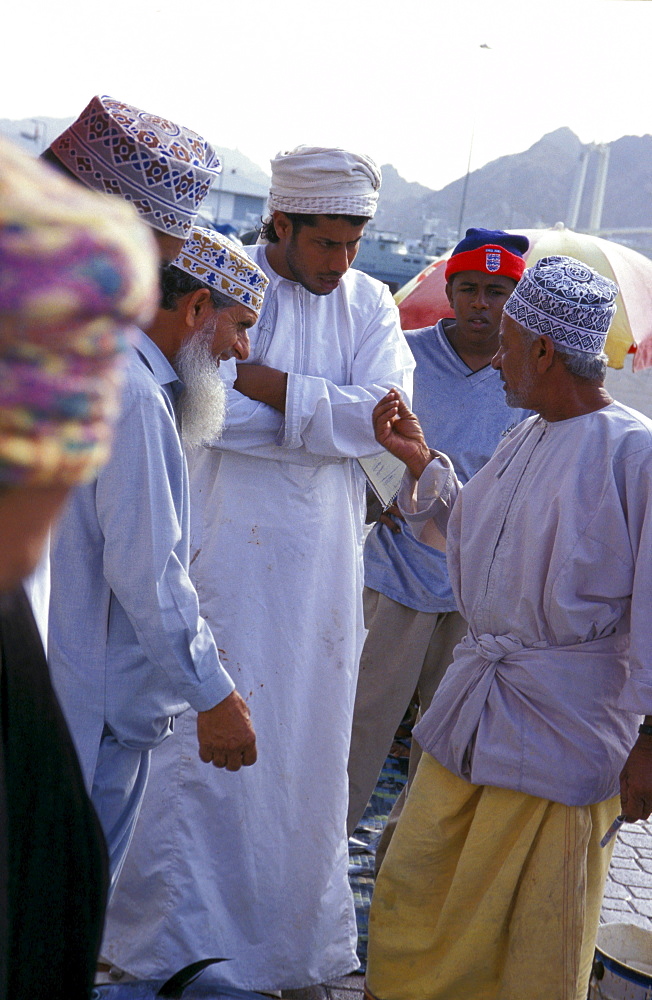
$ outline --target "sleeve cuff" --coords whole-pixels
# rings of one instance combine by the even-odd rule
[[[452,463],[445,454],[432,451],[433,460],[424,470],[419,480],[415,479],[408,470],[404,474],[397,500],[402,513],[418,524],[432,518],[434,506],[442,503],[448,507],[450,500],[454,475]]]
[[[294,449],[299,448],[302,444],[299,433],[299,423],[295,416],[298,409],[296,396],[297,392],[297,377],[295,373],[289,372],[287,377],[286,400],[284,420],[279,432],[277,443],[281,446],[288,449]]]
[[[218,668],[215,673],[192,689],[187,695],[187,701],[197,711],[206,711],[214,707],[228,696],[235,688],[235,684],[222,665],[218,662]]]
[[[618,708],[641,716],[652,715],[652,682],[649,680],[637,679],[633,673],[625,683],[621,691],[617,704]]]

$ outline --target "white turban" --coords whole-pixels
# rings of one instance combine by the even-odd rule
[[[288,213],[309,214],[331,214],[373,217],[376,211],[382,173],[370,157],[337,148],[310,147],[301,145],[290,151],[281,152],[271,161],[272,181],[267,206],[268,217],[276,210]]]

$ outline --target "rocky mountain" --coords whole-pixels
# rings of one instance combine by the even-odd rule
[[[587,164],[585,183],[576,228],[588,230],[599,157],[592,147],[584,145],[570,129],[564,127],[546,135],[524,152],[501,157],[436,191],[414,182],[406,182],[391,164],[383,165],[383,183],[374,227],[379,230],[396,232],[406,238],[419,239],[425,231],[436,234],[440,245],[448,246],[455,242],[459,231],[471,225],[493,228],[532,228],[570,221],[570,207],[584,157]],[[609,144],[609,161],[601,228],[651,229],[649,233],[614,233],[613,238],[652,255],[652,135],[625,136]],[[38,153],[71,122],[73,118],[57,119],[44,117],[15,121],[0,119],[0,132],[8,135],[30,152]],[[236,173],[263,187],[269,183],[269,175],[240,151],[216,147],[223,159],[224,175]],[[460,215],[463,201],[464,209],[460,227]]]
[[[417,238],[426,231],[436,231],[448,245],[455,241],[459,229],[474,225],[490,228],[534,228],[569,221],[571,204],[583,154],[588,153],[586,177],[576,228],[588,229],[599,157],[568,128],[561,128],[546,135],[525,152],[502,157],[471,173],[468,178],[462,223],[460,217],[465,181],[462,177],[436,192],[403,180],[392,165],[383,166],[384,183],[380,194],[377,228],[401,232],[404,236]],[[623,137],[609,144],[609,161],[601,228],[652,228],[652,135]],[[614,234],[614,238],[652,255],[652,236],[651,232],[640,234]]]
[[[632,227],[652,227],[652,135],[640,136],[625,136],[610,144],[610,158],[602,223],[603,227],[623,226]],[[592,190],[592,179],[589,171],[587,178],[587,189]]]

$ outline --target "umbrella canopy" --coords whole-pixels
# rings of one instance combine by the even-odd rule
[[[622,368],[625,355],[631,350],[635,350],[633,365],[634,371],[652,366],[652,261],[630,248],[598,237],[571,231],[559,223],[554,228],[511,230],[527,237],[531,245],[524,257],[529,267],[545,256],[560,254],[570,256],[582,261],[618,284],[620,291],[617,300],[617,311],[609,332],[605,349],[611,368]],[[395,299],[398,305],[403,329],[417,329],[432,325],[442,318],[454,316],[446,298],[444,272],[450,251],[425,269],[396,293]]]

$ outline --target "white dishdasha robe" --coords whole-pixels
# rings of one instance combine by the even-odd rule
[[[319,297],[274,273],[264,258],[264,247],[249,248],[271,279],[260,320],[251,332],[251,361],[289,372],[285,415],[231,389],[226,431],[215,447],[191,453],[191,574],[223,663],[250,707],[258,738],[259,762],[234,774],[198,761],[194,712],[175,720],[175,734],[153,754],[150,780],[136,834],[109,913],[103,956],[139,978],[163,976],[194,960],[212,956],[231,959],[205,972],[202,979],[253,989],[297,988],[331,979],[357,968],[355,915],[349,886],[346,831],[348,750],[358,660],[364,637],[362,610],[362,539],[365,478],[354,458],[379,452],[370,420],[373,407],[392,385],[410,395],[413,360],[399,327],[397,310],[387,289],[360,272],[349,270],[334,293]]]

